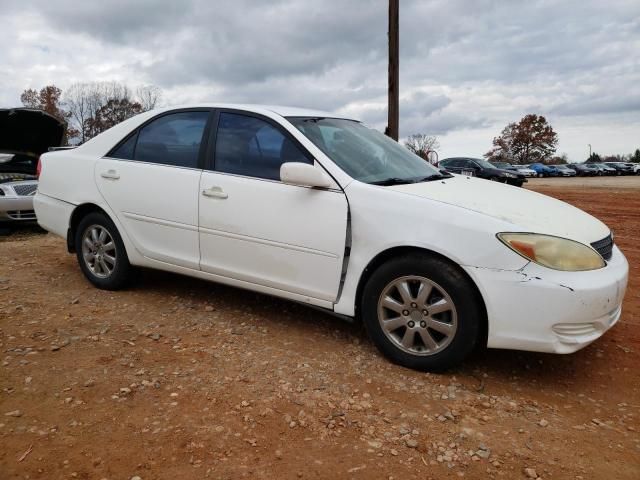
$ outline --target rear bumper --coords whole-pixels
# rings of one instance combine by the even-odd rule
[[[514,349],[556,353],[572,353],[584,347],[601,336],[619,320],[628,278],[628,263],[620,250],[614,246],[612,258],[603,269],[586,272],[559,272],[530,263],[520,271],[502,271],[465,267],[480,289],[486,304],[489,322],[488,347]]]
[[[36,221],[34,210],[33,204],[34,196],[26,196],[8,197],[2,196],[0,199],[0,222],[13,222]]]
[[[66,238],[71,216],[75,207],[75,205],[50,197],[39,192],[38,191],[33,199],[33,207],[36,213],[38,224],[44,229],[61,237]]]

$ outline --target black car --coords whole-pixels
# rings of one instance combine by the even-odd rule
[[[567,167],[575,171],[577,176],[596,176],[599,171],[591,166],[592,165],[581,163],[568,164]]]
[[[632,175],[635,173],[634,170],[633,165],[628,164],[623,162],[606,162],[605,165],[615,169],[617,175]]]
[[[457,157],[444,159],[439,162],[439,167],[454,173],[462,174],[504,183],[520,187],[527,181],[524,175],[516,172],[497,168],[489,162],[483,159],[463,157]]]

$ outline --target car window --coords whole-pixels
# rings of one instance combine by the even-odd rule
[[[232,113],[221,113],[218,125],[215,150],[215,171],[273,180],[280,180],[280,168],[283,163],[292,162],[298,162],[312,164],[313,162],[298,146],[279,129],[266,121],[255,117]]]
[[[174,166],[194,168],[198,168],[198,157],[203,133],[210,112],[202,111],[200,112],[179,112],[161,116],[143,127],[138,134],[133,136],[120,146],[110,156],[117,158],[132,159],[145,162]]]
[[[133,156],[137,138],[137,132],[133,134],[123,143],[109,154],[108,156],[113,158],[124,159],[130,160],[134,158]]]

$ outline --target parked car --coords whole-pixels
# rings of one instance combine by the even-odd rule
[[[606,165],[610,167],[615,169],[618,175],[630,175],[635,173],[633,166],[633,164],[628,164],[624,162],[606,162]]]
[[[632,170],[634,174],[640,174],[640,163],[634,163],[628,162],[624,164],[628,165],[627,166],[631,167]]]
[[[456,157],[445,159],[439,162],[439,167],[445,169],[450,172],[461,174],[504,183],[520,187],[527,181],[524,175],[511,171],[497,168],[489,162],[485,160],[477,158]]]
[[[558,172],[555,169],[541,163],[533,163],[529,165],[529,168],[535,171],[538,177],[547,177],[558,176]]]
[[[536,172],[528,168],[524,165],[513,165],[507,162],[489,162],[497,168],[505,170],[514,171],[523,175],[526,177],[536,177]]]
[[[617,173],[616,169],[607,165],[603,163],[598,163],[593,165],[597,166],[596,167],[602,171],[603,175],[609,175],[607,176],[613,175],[617,175]]]
[[[36,220],[33,205],[34,196],[37,188],[36,169],[39,155],[47,151],[49,147],[59,146],[64,134],[65,125],[54,117],[39,110],[19,108],[13,109],[0,109],[0,222],[7,222],[12,223]]]
[[[559,176],[568,177],[572,177],[576,176],[576,171],[563,164],[559,164],[554,166],[559,175]]]
[[[629,267],[605,223],[570,205],[535,192],[465,176],[444,174],[385,135],[345,116],[297,108],[238,105],[200,105],[190,108],[169,108],[145,112],[121,123],[75,149],[46,153],[40,157],[40,181],[34,204],[40,226],[65,239],[86,278],[97,287],[110,290],[125,287],[134,266],[156,268],[294,300],[344,317],[361,319],[374,343],[389,359],[408,367],[436,371],[460,363],[480,341],[490,347],[565,353],[573,352],[594,341],[619,320]]]
[[[594,176],[597,174],[597,170],[588,167],[587,164],[581,163],[568,164],[567,167],[575,171],[577,176]]]

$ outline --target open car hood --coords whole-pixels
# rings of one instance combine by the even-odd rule
[[[0,109],[0,153],[16,154],[16,157],[25,156],[36,158],[43,153],[47,152],[50,147],[57,147],[61,145],[66,127],[65,123],[45,112],[37,109],[21,108]]]

